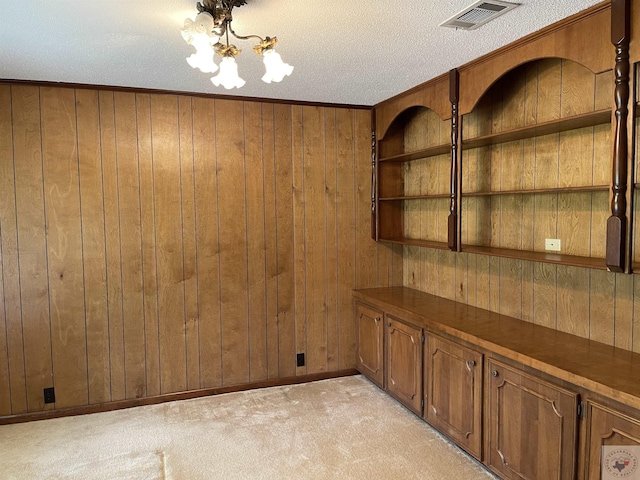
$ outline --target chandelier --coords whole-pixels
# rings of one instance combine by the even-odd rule
[[[199,12],[194,20],[187,18],[181,31],[183,37],[187,44],[194,46],[197,51],[186,59],[189,65],[200,70],[205,73],[213,73],[219,70],[218,74],[210,79],[215,86],[222,86],[227,89],[240,88],[247,82],[238,76],[238,66],[234,58],[242,52],[234,45],[229,43],[229,34],[240,40],[257,39],[259,43],[253,47],[254,52],[263,57],[266,72],[262,79],[265,83],[280,82],[286,76],[290,75],[293,70],[292,66],[283,62],[280,56],[274,48],[278,38],[265,38],[255,35],[242,36],[235,33],[232,27],[232,9],[246,4],[246,0],[204,0],[196,5]],[[214,62],[215,54],[222,57],[219,66]],[[220,43],[223,38],[225,43]]]

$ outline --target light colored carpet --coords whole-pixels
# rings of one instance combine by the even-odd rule
[[[0,426],[0,479],[164,479],[181,480],[210,479],[359,479],[487,480],[494,477],[414,415],[359,375],[292,386],[263,389],[82,416]]]

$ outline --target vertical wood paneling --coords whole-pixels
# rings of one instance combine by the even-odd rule
[[[266,344],[267,354],[267,372],[268,378],[277,378],[279,373],[279,343],[278,320],[278,242],[276,188],[275,123],[273,104],[262,104],[263,153],[263,180],[264,196],[265,262],[266,294],[266,310],[267,334]]]
[[[191,98],[186,97],[179,97],[180,147],[180,163],[182,220],[184,279],[183,283],[185,303],[184,321],[187,377],[187,389],[192,390],[200,387],[200,367],[198,306],[196,234],[195,209],[195,192],[193,138],[193,110]]]
[[[146,396],[145,356],[144,311],[142,266],[141,223],[139,174],[136,123],[136,103],[135,94],[118,92],[114,94],[117,167],[120,222],[120,233],[123,319],[123,331],[125,370],[125,398],[137,398]]]
[[[125,373],[122,286],[119,204],[115,126],[115,112],[114,93],[105,91],[100,91],[99,96],[102,160],[103,191],[104,201],[105,243],[106,248],[109,326],[109,351],[111,378],[111,401],[121,400],[126,397],[125,386]]]
[[[87,358],[89,403],[102,403],[111,400],[109,352],[109,321],[107,307],[107,286],[105,241],[104,204],[102,189],[102,175],[100,137],[100,125],[98,92],[90,90],[76,90],[76,109],[78,136],[78,154],[81,204],[82,210],[83,260],[84,270],[87,342]]]
[[[306,269],[305,258],[306,254],[305,233],[305,214],[304,155],[303,151],[304,143],[303,106],[292,106],[291,135],[293,194],[293,240],[294,262],[294,307],[295,329],[295,348],[297,354],[305,352],[307,347],[307,338],[306,323],[301,319],[306,318]],[[296,375],[307,374],[307,365],[303,366],[296,366]]]
[[[223,385],[239,384],[249,381],[249,342],[247,274],[247,232],[245,182],[245,151],[242,103],[224,100],[216,100],[216,135],[219,212],[220,277],[225,280],[220,283],[222,358]]]
[[[23,86],[12,86],[12,105],[14,132],[15,197],[17,221],[17,254],[19,265],[19,275],[5,282],[7,300],[12,312],[7,315],[8,325],[9,359],[11,367],[12,413],[22,413],[26,411],[38,411],[44,409],[43,388],[52,387],[54,382],[54,374],[51,355],[51,328],[49,312],[49,289],[45,219],[41,133],[40,89]],[[20,288],[19,296],[13,297],[7,287],[15,282]],[[23,401],[22,393],[26,383],[26,396]],[[13,300],[20,301],[12,308]],[[3,251],[3,255],[9,255],[8,251]]]
[[[160,366],[158,302],[156,241],[152,142],[151,129],[151,113],[150,96],[146,94],[136,94],[136,107],[140,196],[143,283],[144,299],[145,364],[146,384],[146,391],[148,395],[160,395]]]
[[[11,86],[0,86],[0,158],[7,159],[0,162],[0,415],[10,415],[12,411],[11,402],[10,360],[8,345],[8,324],[15,319],[7,319],[8,303],[5,294],[5,278],[8,283],[17,278],[17,260],[15,196],[13,157],[13,134],[11,104]],[[14,295],[16,290],[14,285],[13,289]]]
[[[193,140],[194,162],[196,242],[197,248],[197,279],[199,334],[201,388],[208,388],[222,385],[221,342],[219,253],[218,224],[217,168],[215,146],[216,133],[215,126],[215,100],[199,98],[192,98],[193,114]]]
[[[75,102],[75,91],[68,89],[42,87],[41,93],[43,164],[47,236],[53,368],[65,373],[53,378],[56,389],[56,407],[63,408],[88,403],[87,364],[86,337],[81,222]]]
[[[0,307],[0,411],[2,415],[89,404],[322,371],[351,368],[355,365],[355,332],[351,291],[357,286],[385,285],[402,282],[402,247],[378,245],[369,238],[371,112],[364,110],[267,104],[159,94],[154,95],[44,87],[41,105],[39,87],[1,86],[0,91],[0,167],[2,187],[0,194]],[[42,388],[55,385],[58,404],[44,406]],[[296,353],[306,353],[307,366],[296,369]]]
[[[355,167],[356,161],[354,144],[356,135],[355,128],[354,111],[345,109],[336,109],[337,147],[337,181],[336,185],[337,205],[337,248],[340,258],[338,263],[337,276],[338,292],[337,296],[338,314],[338,339],[339,365],[340,369],[353,367],[355,363],[355,326],[351,327],[353,319],[351,290],[356,284],[356,265],[359,254],[356,248],[356,186]]]
[[[184,332],[184,317],[185,311],[181,204],[178,97],[169,95],[151,95],[151,117],[154,194],[156,214],[156,248],[160,350],[160,376],[161,394],[186,390],[186,352]]]
[[[326,305],[326,339],[327,343],[326,370],[330,371],[339,369],[339,319],[338,290],[338,264],[341,257],[338,247],[337,238],[337,227],[338,223],[337,210],[337,144],[336,109],[324,108],[325,152],[325,182],[324,180],[326,231],[325,239],[326,245],[326,286],[327,290]],[[386,274],[381,266],[380,275]]]
[[[295,308],[294,233],[294,197],[299,194],[293,182],[292,121],[292,107],[288,105],[275,105],[274,125],[275,135],[276,210],[277,214],[276,220],[277,268],[277,312],[279,343],[279,370],[281,378],[294,376],[296,372],[296,323]]]
[[[249,327],[250,381],[259,381],[268,378],[267,339],[266,273],[265,212],[263,151],[262,110],[260,103],[250,102],[244,102],[245,157],[246,161],[247,240],[249,315]]]
[[[304,230],[305,256],[305,268],[310,274],[305,276],[305,284],[307,373],[315,373],[327,370],[327,277],[326,208],[325,185],[326,175],[325,128],[324,109],[317,107],[303,107],[304,130],[303,135],[304,209],[305,213]]]

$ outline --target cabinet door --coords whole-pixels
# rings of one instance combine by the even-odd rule
[[[384,352],[383,348],[384,328],[382,320],[383,314],[382,312],[361,304],[356,303],[355,309],[356,313],[357,335],[357,369],[381,388],[384,388]]]
[[[611,474],[611,478],[637,478],[636,475],[640,474],[640,465],[637,458],[628,464],[616,465],[616,458],[626,454],[624,447],[631,446],[640,446],[640,420],[638,416],[632,417],[596,403],[588,402],[587,412],[586,459],[585,463],[587,470],[584,479],[589,480],[600,480],[604,462],[604,469]],[[613,450],[617,453],[609,452],[603,460],[602,451],[603,446],[620,447]],[[635,474],[631,473],[635,466]]]
[[[422,329],[408,325],[387,315],[387,389],[390,394],[416,413],[421,414],[422,406]]]
[[[441,432],[447,435],[476,458],[481,459],[482,381],[482,354],[435,335],[428,335],[424,366],[425,370],[425,405],[424,418]]]
[[[488,365],[489,379],[487,413],[488,442],[487,449],[487,465],[505,478],[512,479],[542,480],[571,480],[575,478],[577,435],[577,413],[578,395],[574,393],[493,360],[489,360]]]

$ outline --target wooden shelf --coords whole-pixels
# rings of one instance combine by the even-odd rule
[[[565,187],[561,187],[540,189],[511,190],[505,191],[481,192],[474,192],[462,193],[462,197],[492,196],[503,195],[535,194],[562,193],[596,192],[599,191],[608,191],[610,187],[607,185],[597,185],[595,186]]]
[[[585,267],[594,269],[607,270],[607,266],[604,258],[599,258],[587,257],[563,254],[556,254],[548,252],[540,252],[501,248],[470,245],[462,245],[462,252],[480,254],[499,257],[517,259],[547,263],[559,264],[578,267]]]
[[[379,198],[379,202],[390,201],[418,200],[439,199],[446,198],[450,198],[452,194],[446,193],[441,194],[419,195],[389,197]]]
[[[443,144],[445,145],[440,145],[401,154],[388,157],[382,157],[378,160],[381,162],[405,162],[427,158],[451,152],[452,148],[451,144]]]
[[[463,140],[462,144],[464,149],[468,149],[520,140],[533,137],[540,136],[608,123],[611,123],[611,109],[607,109],[550,121],[516,129],[475,138]]]
[[[418,239],[405,238],[401,237],[397,238],[382,238],[382,236],[379,240],[384,242],[412,246],[432,248],[439,249],[448,250],[449,248],[447,242],[441,242]]]

